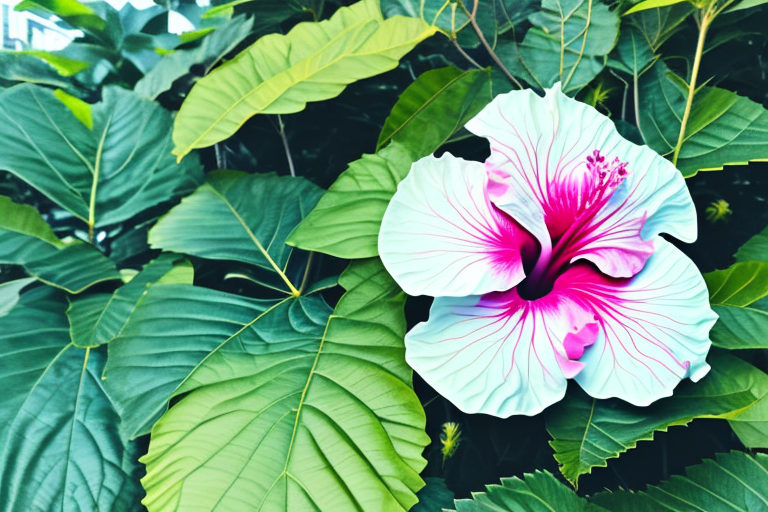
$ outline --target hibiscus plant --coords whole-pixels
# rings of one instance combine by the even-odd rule
[[[765,171],[768,167],[768,4],[763,0],[237,0],[159,2],[148,9],[73,0],[24,0],[15,10],[31,10],[81,34],[61,51],[1,52],[0,64],[0,512],[441,512],[519,512],[768,511],[768,215]],[[187,32],[168,33],[168,19],[185,19]]]

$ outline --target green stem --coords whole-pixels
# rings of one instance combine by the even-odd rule
[[[693,101],[695,95],[697,79],[701,60],[702,58],[707,31],[713,19],[713,17],[709,11],[704,11],[702,16],[698,40],[690,79],[686,104],[681,124],[678,140],[673,154],[672,163],[676,166],[685,137],[688,119],[689,119]]]

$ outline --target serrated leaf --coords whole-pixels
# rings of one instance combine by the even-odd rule
[[[123,396],[111,395],[119,405],[128,393],[139,401],[137,389],[155,388],[144,396],[181,397],[153,428],[149,453],[143,458],[148,471],[143,483],[148,495],[144,502],[150,511],[210,512],[216,506],[235,508],[245,501],[265,510],[378,511],[408,510],[416,501],[415,493],[423,484],[417,473],[425,466],[420,453],[429,440],[423,430],[426,418],[411,385],[411,371],[403,359],[404,296],[377,260],[354,263],[340,278],[347,291],[330,317],[330,309],[318,297],[291,297],[281,301],[257,301],[194,287],[152,286],[119,338],[110,344],[110,365],[105,373],[107,385]],[[165,350],[164,367],[151,372],[145,362],[155,360],[156,350]],[[162,349],[157,343],[158,335],[164,340]],[[158,378],[167,383],[158,388]]]
[[[498,53],[513,75],[522,79],[538,90],[551,87],[559,81],[564,93],[575,94],[590,82],[605,66],[607,56],[614,47],[619,34],[619,16],[606,5],[596,0],[543,0],[541,11],[531,15],[529,19],[533,26],[526,34],[522,42],[510,41],[499,45]]]
[[[711,304],[742,307],[747,306],[764,297],[768,296],[768,262],[757,261],[737,263],[724,270],[719,270],[703,274],[709,290]]]
[[[194,48],[185,50],[178,50],[164,57],[141,79],[135,84],[134,91],[147,98],[154,99],[164,92],[171,89],[175,81],[189,75],[193,66],[201,66],[202,70],[199,74],[207,74],[223,57],[229,53],[250,34],[254,24],[254,19],[240,16],[231,20],[204,37],[200,45]]]
[[[705,511],[709,512],[758,511],[768,509],[768,455],[760,454],[750,455],[735,451],[728,454],[717,454],[714,460],[710,459],[704,460],[702,464],[686,468],[686,477],[676,476],[656,486],[649,486],[646,491],[633,492],[624,490],[598,493],[592,498],[592,502],[611,512],[657,512],[662,509],[672,512]]]
[[[516,477],[501,479],[501,485],[486,485],[486,492],[473,493],[473,499],[456,500],[455,507],[457,512],[584,512],[599,512],[591,507],[587,500],[576,495],[573,491],[547,471],[537,471],[532,474],[525,474],[522,479]]]
[[[342,7],[328,20],[317,23],[300,23],[287,34],[271,34],[263,37],[226,64],[199,81],[191,90],[177,115],[173,130],[174,153],[180,160],[193,149],[212,145],[233,135],[246,120],[257,114],[287,114],[302,111],[308,102],[325,100],[338,96],[350,83],[382,73],[396,67],[400,59],[422,40],[434,34],[436,29],[417,19],[397,17],[384,20],[377,0],[362,0],[349,7]]]
[[[407,175],[414,160],[413,156],[402,144],[393,142],[376,154],[366,155],[351,164],[338,178],[302,223],[290,234],[287,244],[301,248],[350,259],[366,258],[378,255],[378,234],[382,218],[399,182]]]
[[[599,400],[591,398],[582,392],[571,393],[561,402],[549,410],[546,417],[547,430],[554,439],[549,442],[555,451],[555,457],[561,465],[561,473],[576,486],[580,476],[590,473],[593,467],[606,467],[609,460],[635,447],[638,441],[651,440],[656,431],[666,431],[670,426],[684,425],[697,418],[736,418],[768,395],[768,375],[740,359],[724,353],[711,354],[709,361],[713,370],[699,383],[685,382],[678,387],[672,397],[660,400],[648,407],[635,407],[619,400]]]
[[[0,136],[6,142],[0,156],[0,167],[11,172],[37,189],[56,203],[95,228],[124,221],[145,210],[189,192],[201,181],[202,169],[196,157],[179,166],[169,154],[172,116],[158,105],[121,88],[108,87],[103,90],[103,101],[92,106],[93,130],[89,130],[57,99],[52,91],[32,85],[21,85],[0,92]]]
[[[159,221],[150,232],[149,241],[152,247],[217,260],[232,260],[252,264],[279,274],[293,293],[284,269],[293,250],[284,243],[292,230],[314,206],[322,194],[322,190],[303,178],[281,177],[274,175],[254,175],[233,171],[217,171],[209,174],[207,182]]]
[[[148,286],[159,281],[169,284],[193,284],[193,268],[183,257],[171,254],[163,254],[150,263],[127,283],[111,294],[93,294],[71,301],[67,314],[70,325],[71,339],[74,346],[82,348],[93,347],[108,343],[118,335],[132,313],[137,302],[146,291]]]
[[[452,66],[425,72],[404,90],[385,122],[377,144],[377,151],[393,140],[405,146],[416,159],[429,155],[435,151],[493,99],[490,70],[478,70],[462,71]]]
[[[0,387],[3,391],[3,399],[0,403],[0,488],[4,512],[28,512],[32,510],[64,510],[68,512],[135,512],[142,494],[137,478],[141,470],[136,461],[139,449],[134,443],[123,444],[114,431],[119,418],[101,388],[100,377],[106,355],[103,351],[78,349],[69,342],[67,321],[64,312],[66,301],[61,293],[45,286],[23,293],[20,301],[10,313],[0,319]]]
[[[730,91],[712,87],[703,87],[695,95],[677,165],[685,177],[691,177],[701,170],[719,170],[725,165],[745,164],[753,160],[768,159],[768,146],[764,143],[768,135],[768,111],[759,104]],[[686,93],[677,85],[680,78],[672,74],[663,62],[658,62],[640,78],[639,101],[639,128],[646,144],[663,156],[672,154],[677,143],[686,101]]]
[[[113,263],[95,247],[77,240],[67,244],[57,238],[50,227],[33,207],[12,202],[9,198],[0,196],[0,263],[19,265],[23,266],[27,272],[39,280],[72,293],[78,293],[96,283],[112,279],[119,279],[119,275]]]

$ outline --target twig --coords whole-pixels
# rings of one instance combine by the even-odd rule
[[[285,151],[288,163],[291,176],[295,177],[296,176],[294,164],[292,159],[289,144],[285,132],[285,126],[282,120],[282,116],[278,114],[277,116],[279,124],[279,132]]]
[[[476,20],[476,15],[479,3],[479,0],[474,0],[472,12],[470,15],[470,21],[481,42],[486,49],[493,60],[505,74],[519,89],[523,89],[522,85],[509,71],[500,60],[498,56],[489,44],[486,39]]]
[[[483,69],[483,67],[476,62],[470,55],[466,53],[463,49],[458,43],[456,39],[450,39],[457,50],[470,64],[479,69]]]

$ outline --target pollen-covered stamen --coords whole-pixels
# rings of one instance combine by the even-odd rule
[[[627,162],[621,162],[618,157],[609,162],[598,150],[594,150],[593,153],[586,158],[588,169],[597,179],[598,190],[615,189],[628,177]]]

